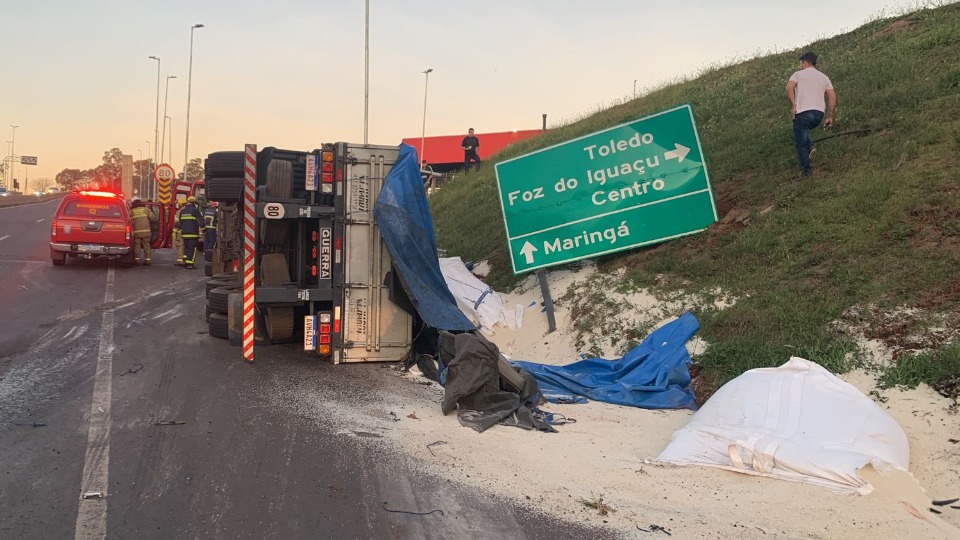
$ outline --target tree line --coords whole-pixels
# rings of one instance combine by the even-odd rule
[[[66,168],[56,175],[55,180],[57,185],[63,190],[70,190],[88,188],[94,188],[120,190],[121,185],[123,152],[115,147],[104,152],[102,163],[96,167],[88,169]],[[133,183],[134,189],[153,181],[153,171],[155,163],[149,160],[133,160]],[[194,158],[189,161],[186,169],[188,181],[192,182],[203,179],[203,162],[201,158]],[[178,175],[177,180],[182,182],[184,175],[181,171]]]

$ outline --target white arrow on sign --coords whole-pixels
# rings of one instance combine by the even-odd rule
[[[538,251],[530,241],[526,241],[519,253],[525,256],[526,260],[526,264],[533,264],[533,253]]]
[[[678,162],[682,162],[688,154],[691,149],[678,143],[675,143],[675,150],[671,150],[664,153],[664,159],[667,160],[676,158]]]

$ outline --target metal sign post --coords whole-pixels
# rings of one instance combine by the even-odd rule
[[[655,243],[699,232],[717,220],[717,213],[691,106],[687,104],[496,164],[496,177],[514,273],[556,265]]]
[[[243,264],[242,268],[243,286],[243,323],[242,346],[244,359],[249,362],[254,361],[254,335],[255,321],[254,314],[256,247],[255,228],[257,151],[256,145],[249,144],[245,145],[245,172],[243,196]]]

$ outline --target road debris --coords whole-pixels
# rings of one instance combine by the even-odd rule
[[[392,418],[394,421],[399,422],[400,420],[400,418],[392,411],[390,411],[389,414]]]
[[[935,506],[944,506],[951,505],[955,503],[960,502],[960,498],[952,498],[954,499],[942,500],[935,500],[930,502]]]
[[[417,417],[415,411],[414,412],[406,416],[408,418],[416,420],[420,420],[421,419]]]
[[[443,510],[439,509],[434,510],[426,512],[420,512],[400,510],[395,510],[387,508],[388,502],[383,500],[382,506],[383,510],[393,513],[398,513],[423,516],[435,513],[439,513],[442,517],[444,514]]]
[[[137,369],[129,369],[125,372],[120,374],[119,376],[123,376],[127,374],[135,374],[141,370],[143,369],[144,365],[139,363],[134,365],[139,366],[135,368]]]
[[[165,421],[160,421],[154,422],[154,425],[161,426],[184,425],[187,423],[185,421],[169,420],[163,420]]]
[[[89,492],[82,493],[82,499],[101,499],[106,497],[106,493],[101,491],[93,491]]]
[[[637,525],[636,524],[636,528],[641,531],[650,533],[655,532],[662,532],[669,536],[673,535],[665,528],[661,526],[655,524],[651,524],[648,529],[644,529]]]
[[[442,440],[439,440],[432,443],[425,445],[433,456],[436,456],[431,447],[436,446],[444,445],[448,443],[447,442]]]

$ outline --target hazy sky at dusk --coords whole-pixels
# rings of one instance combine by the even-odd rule
[[[105,150],[115,146],[138,159],[152,153],[158,65],[148,55],[161,57],[161,76],[176,75],[170,82],[168,115],[172,117],[172,163],[178,171],[183,168],[190,25],[201,22],[206,26],[195,31],[190,141],[191,158],[252,143],[307,150],[329,141],[363,141],[364,41],[364,1],[282,0],[253,3],[237,1],[21,1],[6,3],[0,26],[0,132],[8,142],[16,124],[16,154],[38,156],[40,165],[28,169],[29,178],[54,177],[61,169],[97,167]],[[468,126],[484,132],[539,128],[543,112],[551,125],[571,120],[632,93],[635,79],[640,90],[713,64],[777,49],[789,49],[854,28],[882,12],[890,14],[902,3],[879,0],[808,0],[804,2],[685,0],[650,2],[638,0],[549,1],[370,0],[370,143],[395,145],[404,137],[419,137],[423,118],[424,70],[430,69],[426,135],[462,134]],[[161,81],[161,125],[164,87]]]

